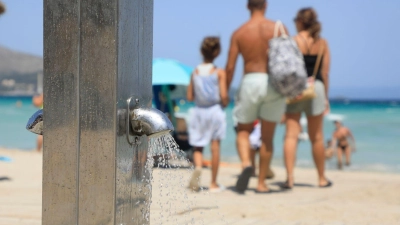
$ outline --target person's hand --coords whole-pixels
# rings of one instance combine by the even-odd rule
[[[229,105],[229,98],[226,99],[222,101],[221,102],[222,107],[225,108]]]
[[[326,115],[330,113],[330,103],[328,99],[325,99],[325,108],[324,115]]]

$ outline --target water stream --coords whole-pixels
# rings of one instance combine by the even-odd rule
[[[208,216],[212,214],[214,218],[221,219],[221,224],[224,224],[224,216],[219,212],[215,198],[202,188],[198,193],[188,188],[189,181],[194,170],[193,164],[187,158],[186,153],[181,150],[170,134],[154,138],[149,139],[149,150],[147,154],[146,171],[148,179],[144,177],[145,195],[150,194],[150,201],[145,203],[145,207],[142,212],[143,217],[152,224],[205,224],[203,218],[206,211]]]
[[[158,194],[154,207],[159,214],[154,213],[152,214],[156,217],[152,220],[159,224],[175,222],[180,224],[184,221],[178,221],[178,217],[174,216],[178,214],[182,211],[189,211],[193,208],[194,202],[190,200],[187,191],[185,191],[186,185],[190,177],[193,170],[193,167],[186,157],[185,153],[179,149],[179,147],[171,135],[168,134],[157,138],[151,139],[150,142],[148,157],[149,159],[148,163],[153,163],[154,172],[157,172],[157,183],[153,178],[152,181],[154,192],[153,191],[154,196]],[[191,214],[189,213],[184,215],[186,216],[184,223],[187,224],[192,219],[187,217]]]

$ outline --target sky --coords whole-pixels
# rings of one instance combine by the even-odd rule
[[[327,39],[330,47],[332,60],[330,76],[331,86],[331,97],[370,98],[400,99],[400,73],[397,66],[400,61],[400,47],[398,23],[400,19],[400,1],[396,0],[291,0],[269,0],[266,16],[273,20],[281,20],[288,28],[291,35],[296,33],[293,20],[298,10],[303,7],[314,7],[318,13],[323,28],[322,36]],[[221,37],[223,51],[216,61],[216,66],[225,67],[230,37],[233,31],[246,21],[250,16],[246,6],[246,0],[154,0],[154,57],[173,58],[193,67],[202,62],[199,47],[204,36],[211,35],[216,35]],[[0,45],[16,50],[36,55],[43,56],[43,0],[2,0],[7,6],[7,12],[0,19],[0,25],[2,32],[0,36]],[[240,58],[236,69],[234,85],[238,86],[242,73],[242,62]]]

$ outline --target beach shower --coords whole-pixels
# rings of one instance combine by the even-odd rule
[[[173,128],[167,117],[162,113],[151,108],[152,90],[153,0],[92,0],[88,1],[52,0],[44,0],[44,68],[43,79],[44,109],[34,114],[27,124],[28,130],[44,136],[43,167],[42,225],[67,224],[105,224],[110,225],[149,224],[149,205],[151,194],[151,175],[146,167],[149,160],[150,138],[169,133]]]

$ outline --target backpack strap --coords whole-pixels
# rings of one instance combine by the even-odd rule
[[[281,32],[281,36],[283,37],[287,37],[289,35],[287,35],[283,25],[281,21],[279,20],[275,23],[274,32],[274,38],[277,38],[279,34],[279,30]]]

